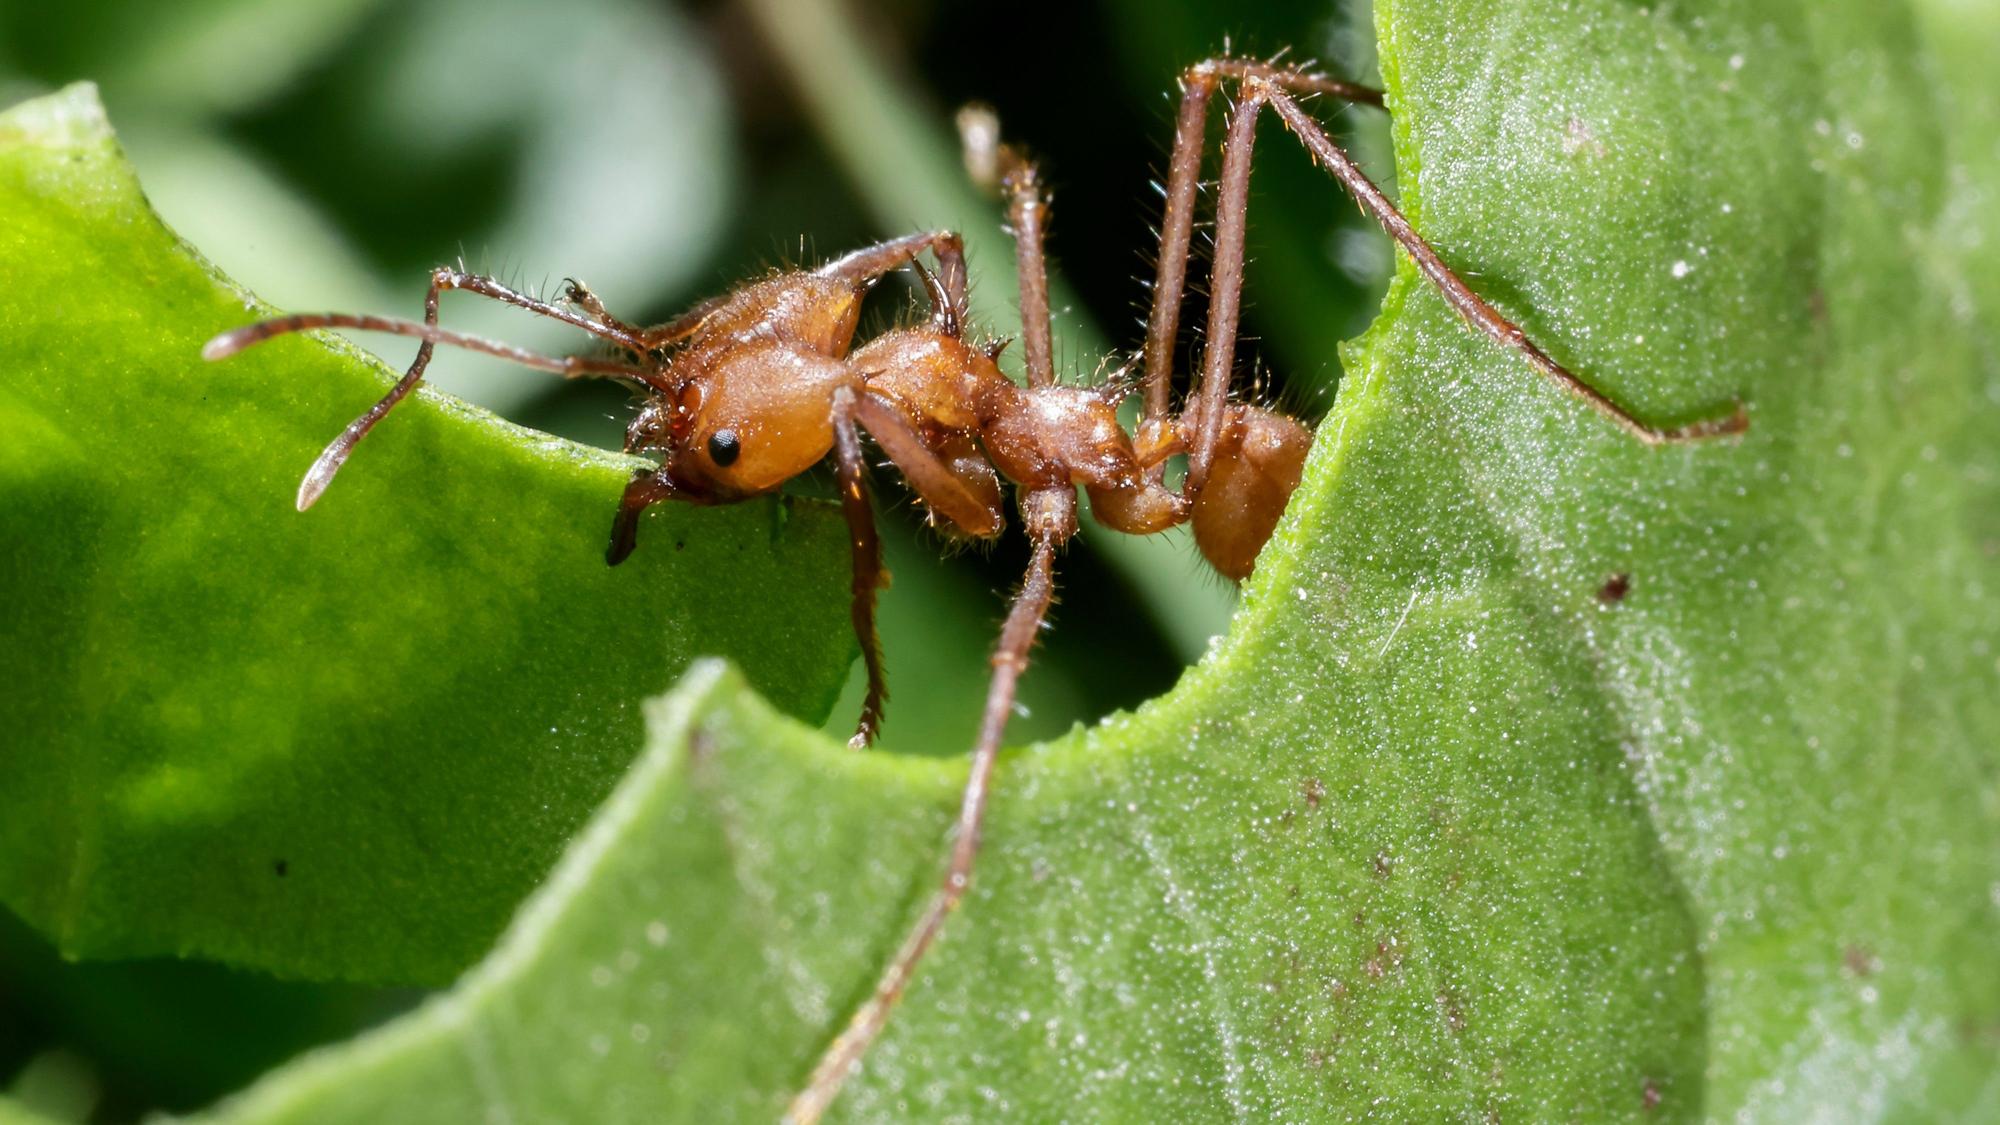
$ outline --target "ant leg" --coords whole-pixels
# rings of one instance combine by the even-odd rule
[[[1251,148],[1257,114],[1268,103],[1313,155],[1411,256],[1420,270],[1471,325],[1496,342],[1519,351],[1542,375],[1573,393],[1635,437],[1651,445],[1743,432],[1749,421],[1740,402],[1729,415],[1666,430],[1645,423],[1548,356],[1515,325],[1475,293],[1414,230],[1405,217],[1283,88],[1310,85],[1290,72],[1258,68],[1242,74],[1244,95],[1232,117],[1225,142],[1218,210],[1215,258],[1211,276],[1211,307],[1201,383],[1194,403],[1188,490],[1197,492],[1205,482],[1222,425],[1240,306]]]
[[[1049,205],[1036,164],[1013,145],[1001,144],[998,116],[989,106],[973,104],[962,107],[957,116],[963,158],[969,177],[982,189],[1000,188],[1006,197],[1008,222],[1015,243],[1025,370],[1029,387],[1047,386],[1054,382],[1050,304],[1044,244]]]
[[[935,271],[924,266],[920,260],[911,264],[919,276],[932,307],[931,327],[954,339],[962,339],[964,328],[960,309],[954,307]]]
[[[1002,185],[1008,197],[1008,220],[1016,246],[1020,314],[1022,319],[1025,374],[1030,387],[1048,386],[1054,383],[1050,300],[1044,246],[1049,200],[1042,187],[1037,166],[1012,146],[1002,145],[999,150]]]
[[[411,365],[399,381],[380,399],[325,446],[303,477],[295,499],[297,511],[303,512],[312,506],[324,492],[357,445],[388,412],[409,394],[420,380],[433,354],[436,342],[424,338]],[[424,326],[435,329],[437,325],[444,270],[434,272],[425,303]]]
[[[1332,78],[1253,61],[1222,58],[1208,60],[1187,69],[1182,76],[1182,94],[1170,160],[1155,279],[1143,357],[1144,410],[1139,435],[1141,445],[1172,444],[1169,421],[1172,369],[1193,229],[1209,102],[1220,80],[1258,75],[1281,78],[1293,88],[1323,93],[1357,103],[1381,107],[1382,91]],[[1154,467],[1152,474],[1157,480],[1164,468]]]
[[[875,989],[819,1060],[806,1086],[790,1104],[783,1119],[789,1125],[811,1125],[829,1108],[847,1078],[884,1027],[920,962],[969,888],[1001,738],[1014,703],[1016,685],[1053,598],[1054,550],[1076,529],[1074,491],[1067,487],[1033,491],[1022,497],[1023,514],[1034,546],[1029,566],[1004,624],[991,664],[993,672],[955,829],[956,835],[943,883],[886,968]]]
[[[1229,118],[1225,133],[1209,289],[1209,316],[1204,340],[1200,381],[1183,413],[1184,437],[1189,447],[1189,463],[1183,493],[1196,499],[1206,483],[1222,431],[1239,321],[1252,149],[1257,118],[1270,90],[1262,82],[1249,82]]]
[[[638,341],[634,330],[606,313],[601,303],[578,282],[570,280],[568,284],[569,295],[586,309],[587,316],[517,291],[489,277],[464,273],[441,267],[433,271],[432,282],[435,288],[460,290],[490,298],[539,315],[555,319],[632,350],[637,350]]]
[[[954,231],[913,233],[851,252],[822,266],[815,272],[817,276],[865,285],[912,261],[925,249],[930,249],[937,260],[938,283],[958,322],[963,324],[969,316],[968,285],[962,237]]]
[[[1171,154],[1151,308],[1143,356],[1144,406],[1139,437],[1143,444],[1158,444],[1169,413],[1174,348],[1184,292],[1206,128],[1208,104],[1216,85],[1216,77],[1195,67],[1182,76],[1182,95]],[[1153,470],[1156,480],[1164,469],[1164,462]]]
[[[650,350],[668,346],[692,335],[711,314],[733,297],[735,293],[722,293],[703,300],[682,314],[663,324],[638,330],[637,335],[643,348]]]
[[[1744,432],[1748,424],[1747,414],[1739,401],[1729,415],[1701,420],[1682,427],[1663,429],[1644,422],[1547,355],[1523,331],[1470,289],[1442,260],[1379,189],[1289,94],[1277,88],[1277,80],[1258,76],[1247,84],[1264,89],[1263,97],[1310,153],[1345,187],[1367,213],[1410,254],[1418,268],[1467,322],[1497,343],[1518,350],[1542,375],[1574,394],[1639,440],[1655,445]]]
[[[873,393],[864,391],[857,395],[850,393],[835,409],[844,410],[870,434],[911,486],[930,508],[969,535],[985,539],[999,534],[1005,525],[996,487],[991,499],[982,499],[969,488],[963,477],[935,452],[897,409]]]
[[[642,342],[644,330],[612,315],[597,296],[582,282],[573,278],[566,278],[564,289],[564,301],[581,309],[592,320],[618,334],[619,340],[629,348]]]
[[[872,743],[879,731],[888,694],[875,618],[878,591],[886,584],[878,536],[866,488],[866,467],[857,426],[868,430],[927,504],[969,534],[985,538],[999,533],[1003,525],[996,495],[992,503],[981,501],[947,463],[938,458],[894,408],[871,394],[843,387],[834,393],[833,416],[839,494],[849,526],[852,561],[851,620],[861,649],[868,684],[857,728],[848,745],[858,750]],[[637,479],[627,492],[628,502],[643,482]]]
[[[887,691],[875,618],[877,593],[886,582],[878,536],[867,492],[867,470],[854,418],[855,394],[849,387],[835,391],[833,415],[839,496],[849,526],[852,563],[851,620],[860,645],[867,681],[866,694],[855,732],[848,742],[851,749],[863,749],[874,740],[881,724]]]

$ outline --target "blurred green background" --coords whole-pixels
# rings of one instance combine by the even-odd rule
[[[967,231],[982,329],[1012,333],[1011,245],[958,171],[950,113],[970,99],[995,105],[1010,136],[1038,153],[1057,196],[1051,249],[1060,275],[1058,345],[1064,371],[1087,376],[1140,338],[1178,67],[1222,50],[1322,59],[1341,73],[1372,79],[1373,45],[1365,2],[1063,2],[578,0],[561,6],[525,0],[190,0],[178,4],[85,0],[57,6],[0,0],[0,103],[93,79],[158,211],[221,269],[279,308],[419,314],[428,268],[451,260],[544,291],[579,277],[624,318],[653,321],[761,271],[922,227],[947,224]],[[412,994],[262,979],[207,964],[65,965],[19,922],[0,914],[0,1086],[59,1116],[108,1121],[202,1105],[311,1043],[340,1037],[409,1005]],[[1013,740],[1041,738],[1163,692],[1225,622],[1232,595],[1177,533],[1147,545],[1089,529],[1065,557],[1056,623],[1024,684]],[[1392,263],[1387,243],[1275,128],[1266,130],[1255,180],[1246,372],[1254,363],[1263,395],[1316,419],[1339,377],[1335,348],[1370,318]],[[912,753],[962,753],[974,727],[994,630],[1027,554],[1017,535],[989,548],[953,550],[922,529],[890,473],[877,486],[894,584],[882,599],[883,632],[893,695],[885,745]],[[612,384],[568,386],[479,357],[440,354],[433,381],[519,422],[608,447],[620,441],[630,397]],[[471,298],[447,297],[444,323],[554,352],[584,346],[579,333]],[[1383,119],[1329,106],[1325,113],[1375,172],[1388,173]],[[912,293],[899,283],[873,297],[868,323],[878,328],[907,311]],[[361,338],[399,370],[411,353],[401,341]],[[858,701],[858,678],[827,724],[844,736]]]

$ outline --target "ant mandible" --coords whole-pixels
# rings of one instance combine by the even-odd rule
[[[1142,369],[1143,412],[1135,434],[1125,432],[1115,410],[1132,389],[1119,379],[1097,389],[1062,385],[1055,380],[1043,240],[1049,204],[1035,165],[984,128],[966,128],[969,163],[987,162],[1003,187],[1018,260],[1026,386],[1010,381],[995,364],[1001,347],[967,340],[967,277],[961,238],[951,231],[913,234],[850,253],[816,269],[780,272],[703,303],[666,324],[640,328],[613,317],[584,286],[570,281],[563,303],[549,303],[488,278],[441,267],[433,272],[422,322],[349,314],[291,315],[218,334],[202,351],[212,361],[278,335],[319,328],[372,330],[419,338],[415,361],[389,392],[330,443],[305,476],[296,501],[301,511],[316,501],[359,442],[419,382],[437,343],[467,348],[561,375],[625,380],[648,397],[627,430],[626,451],[660,457],[626,486],[614,522],[607,560],[615,566],[634,548],[641,513],[662,500],[718,505],[767,494],[833,454],[853,551],[851,613],[866,671],[867,691],[851,746],[866,747],[879,729],[886,695],[874,618],[883,572],[867,490],[862,431],[875,440],[946,533],[986,540],[1004,529],[1001,476],[1012,482],[1033,553],[1003,626],[944,880],[861,1008],[824,1053],[785,1119],[811,1123],[823,1113],[883,1027],[919,962],[968,889],[1001,738],[1029,652],[1052,601],[1054,554],[1078,529],[1076,487],[1085,489],[1095,521],[1118,532],[1147,535],[1188,523],[1202,555],[1227,578],[1247,577],[1298,483],[1312,435],[1299,421],[1229,396],[1240,310],[1252,145],[1256,120],[1267,106],[1399,245],[1465,321],[1640,440],[1654,445],[1743,432],[1744,409],[1673,430],[1649,426],[1558,363],[1454,273],[1299,102],[1315,94],[1382,108],[1382,92],[1290,66],[1222,56],[1184,70]],[[1177,415],[1171,408],[1172,372],[1210,101],[1223,82],[1235,82],[1238,95],[1225,127],[1200,379]],[[565,322],[618,346],[627,358],[552,357],[438,328],[439,296],[462,289]],[[878,280],[907,265],[919,271],[929,297],[930,319],[852,346],[863,297]],[[1185,453],[1188,468],[1177,490],[1164,483],[1167,460]]]

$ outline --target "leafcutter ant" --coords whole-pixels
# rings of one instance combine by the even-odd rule
[[[1003,189],[1019,266],[1024,386],[997,368],[998,346],[969,338],[964,246],[952,231],[914,233],[853,252],[814,269],[779,272],[702,303],[669,323],[644,328],[616,319],[579,283],[555,304],[453,268],[433,271],[423,322],[360,315],[297,315],[259,322],[215,336],[202,353],[213,361],[278,335],[323,327],[374,330],[420,339],[416,358],[399,383],[328,445],[306,475],[296,498],[301,511],[317,500],[361,439],[418,384],[436,344],[460,346],[566,376],[622,379],[646,396],[626,435],[626,450],[659,458],[628,483],[614,518],[607,561],[615,565],[633,550],[642,512],[657,502],[727,503],[769,493],[832,454],[852,541],[852,616],[867,674],[867,691],[851,746],[864,748],[878,731],[886,695],[873,616],[882,574],[861,436],[869,435],[948,534],[976,538],[998,536],[1005,520],[1002,479],[1012,483],[1033,553],[992,655],[992,675],[943,881],[864,1003],[825,1052],[787,1112],[788,1122],[816,1121],[863,1058],[970,882],[998,751],[1021,673],[1052,599],[1055,552],[1078,530],[1078,486],[1098,524],[1142,536],[1189,524],[1202,555],[1227,578],[1246,577],[1298,484],[1312,435],[1298,420],[1230,397],[1240,308],[1252,147],[1257,118],[1270,108],[1470,325],[1639,440],[1653,445],[1742,432],[1748,419],[1740,404],[1729,414],[1673,430],[1649,426],[1559,364],[1456,275],[1300,104],[1315,94],[1381,108],[1381,92],[1291,66],[1227,57],[1200,62],[1183,72],[1148,329],[1140,359],[1141,422],[1128,434],[1116,412],[1134,388],[1121,381],[1089,389],[1056,381],[1043,245],[1049,202],[1035,165],[975,116],[967,133],[969,163],[985,162]],[[1225,83],[1236,88],[1223,143],[1199,380],[1175,410],[1172,375],[1211,99]],[[439,296],[456,288],[568,323],[616,346],[620,358],[550,357],[438,327]],[[928,294],[929,318],[854,346],[860,303],[873,284],[906,265],[917,270]],[[1177,487],[1167,484],[1166,462],[1184,453],[1188,467]]]

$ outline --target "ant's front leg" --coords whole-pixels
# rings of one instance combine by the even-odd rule
[[[907,482],[931,508],[969,536],[990,537],[999,533],[1004,523],[997,483],[989,474],[984,480],[938,457],[896,408],[867,391],[843,386],[834,392],[832,408],[838,488],[849,527],[852,556],[851,619],[862,653],[868,688],[850,747],[865,748],[878,734],[888,693],[876,623],[877,593],[886,584],[878,536],[867,492],[866,465],[858,431],[865,428],[903,474]]]
[[[848,745],[858,751],[871,743],[878,733],[887,696],[876,617],[877,594],[887,577],[881,561],[880,542],[867,492],[866,465],[854,419],[854,391],[843,386],[834,393],[833,413],[838,490],[849,528],[852,563],[851,619],[861,650],[867,683],[862,710]]]
[[[435,349],[435,342],[426,338],[420,344],[413,362],[399,381],[379,400],[352,422],[324,448],[303,477],[296,496],[296,509],[303,512],[317,502],[357,445],[387,413],[405,398],[422,378]],[[441,267],[433,272],[425,303],[424,326],[434,328],[438,325],[441,292],[457,280],[453,271]]]
[[[569,277],[564,284],[564,302],[582,310],[587,317],[625,338],[628,348],[633,343],[643,343],[644,329],[627,323],[611,314],[600,299],[579,280]]]
[[[843,391],[836,394],[836,426],[841,425],[841,412],[865,429],[935,516],[943,518],[956,532],[975,538],[992,538],[1004,529],[1004,513],[998,480],[990,464],[979,456],[976,444],[946,435],[935,449],[898,408],[871,391]]]
[[[956,326],[964,326],[969,315],[968,282],[962,236],[950,230],[906,235],[851,252],[820,267],[815,273],[821,277],[842,280],[865,286],[894,270],[913,261],[926,249],[931,250],[938,263],[936,272],[937,292],[942,294],[946,306],[939,311],[940,318]]]

